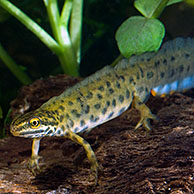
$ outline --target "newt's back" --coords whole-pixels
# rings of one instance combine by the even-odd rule
[[[140,96],[144,101],[145,93],[149,94],[151,89],[153,93],[160,95],[164,94],[168,94],[172,91],[179,91],[191,88],[194,86],[194,39],[190,38],[185,39],[183,38],[177,38],[173,40],[166,42],[158,52],[146,53],[142,55],[138,56],[131,57],[130,59],[123,59],[115,68],[117,73],[125,72],[125,76],[127,76],[129,80],[129,85],[131,82],[134,86],[136,91],[136,95]]]

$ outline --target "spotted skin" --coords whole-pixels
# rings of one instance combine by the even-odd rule
[[[123,59],[114,67],[108,66],[99,71],[72,87],[66,90],[61,95],[52,98],[35,111],[27,113],[14,119],[11,125],[11,133],[16,136],[33,138],[32,155],[30,163],[31,167],[39,168],[38,163],[39,155],[38,157],[39,143],[41,138],[47,136],[62,136],[70,139],[84,147],[88,158],[91,163],[91,168],[95,175],[95,181],[97,178],[98,164],[94,153],[91,147],[78,133],[84,132],[88,132],[96,126],[101,124],[120,115],[132,104],[136,109],[140,111],[141,118],[136,127],[137,129],[142,125],[148,130],[150,130],[149,119],[156,119],[156,116],[152,114],[150,110],[144,103],[148,98],[151,92],[154,95],[159,95],[168,94],[174,91],[179,91],[190,88],[194,86],[194,40],[189,38],[186,39],[178,38],[164,44],[162,48],[156,53],[146,53],[140,56],[134,56],[129,59]]]

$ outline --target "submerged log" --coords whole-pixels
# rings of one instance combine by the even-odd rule
[[[63,138],[43,138],[41,141],[41,146],[39,155],[43,157],[40,161],[41,172],[35,176],[27,168],[31,153],[31,140],[22,138],[8,137],[0,140],[0,193],[64,193],[68,194],[83,193],[104,194],[113,193],[136,193],[140,194],[149,193],[168,193],[172,194],[179,193],[193,193],[194,185],[194,104],[193,93],[191,89],[188,94],[182,94],[178,93],[165,98],[153,98],[149,99],[148,104],[153,113],[157,114],[160,120],[152,123],[153,130],[149,133],[142,128],[138,130],[133,130],[139,119],[139,114],[135,109],[130,109],[119,117],[93,129],[88,135],[82,135],[91,145],[96,155],[101,168],[99,172],[98,186],[89,181],[90,169],[90,165],[82,147],[67,139]],[[12,103],[12,116],[35,109],[54,95],[59,95],[66,88],[75,84],[79,79],[64,76],[60,76],[39,80],[30,85],[22,88],[19,95]]]

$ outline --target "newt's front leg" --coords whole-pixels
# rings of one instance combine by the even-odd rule
[[[137,129],[143,125],[148,132],[149,130],[150,132],[151,128],[149,121],[151,119],[156,120],[158,119],[156,115],[152,114],[150,110],[138,97],[134,97],[133,102],[133,106],[139,111],[141,116],[140,120],[136,126],[135,129]]]
[[[40,140],[40,138],[37,138],[33,139],[32,147],[32,151],[31,158],[29,162],[29,165],[28,165],[33,174],[36,174],[36,171],[40,171],[39,165],[38,162],[38,160],[42,157],[38,156],[39,149],[40,143],[41,138]]]

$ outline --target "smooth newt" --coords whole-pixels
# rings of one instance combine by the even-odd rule
[[[148,107],[144,104],[151,92],[154,95],[160,95],[168,94],[174,91],[179,91],[188,89],[194,86],[194,39],[189,38],[185,39],[181,38],[177,38],[164,44],[158,52],[146,53],[140,56],[134,56],[129,59],[122,59],[115,67],[107,66],[74,86],[66,90],[60,95],[52,98],[36,110],[17,117],[13,121],[11,125],[11,133],[15,136],[33,138],[32,151],[30,166],[39,169],[38,160],[39,143],[41,138],[47,136],[61,136],[69,138],[83,146],[86,152],[88,158],[91,163],[91,168],[94,173],[97,181],[98,162],[95,155],[89,143],[77,134],[83,132],[89,132],[92,128],[118,116],[122,114],[131,104],[140,111],[141,118],[136,127],[137,129],[142,125],[149,130],[149,119],[156,119]]]

